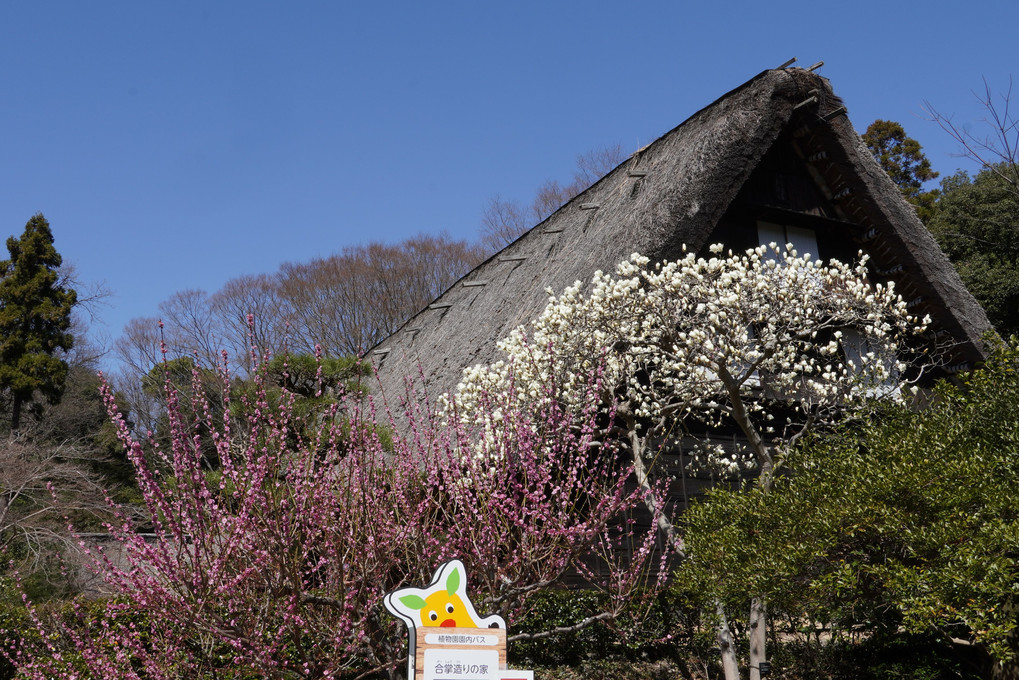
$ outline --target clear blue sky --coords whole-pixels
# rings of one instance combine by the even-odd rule
[[[398,241],[415,233],[446,231],[456,237],[473,238],[485,203],[493,195],[526,201],[546,178],[569,179],[577,154],[619,142],[627,152],[646,144],[722,94],[795,55],[803,67],[819,60],[859,131],[876,118],[898,120],[923,144],[936,169],[947,175],[963,164],[952,141],[921,114],[924,99],[961,121],[977,121],[981,113],[970,93],[986,80],[1001,90],[1019,70],[1016,47],[1019,1],[720,2],[346,2],[11,0],[0,6],[0,234],[20,234],[28,217],[41,210],[52,223],[58,249],[86,281],[104,281],[115,295],[102,317],[111,337],[132,317],[155,315],[157,303],[185,287],[214,291],[235,275],[274,271],[283,261],[302,261],[371,240]]]

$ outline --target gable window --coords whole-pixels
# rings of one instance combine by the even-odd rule
[[[757,225],[759,244],[764,246],[775,242],[782,251],[786,244],[792,244],[798,255],[802,257],[808,254],[816,262],[819,258],[819,253],[816,233],[814,229],[758,220]],[[773,252],[769,252],[766,259],[777,260],[778,256]]]
[[[888,356],[881,354],[872,355],[871,352],[880,352],[881,348],[872,346],[865,335],[860,330],[853,328],[842,328],[841,347],[846,360],[852,363],[858,375],[863,373],[862,365],[865,357],[870,356],[870,361],[877,361],[882,364],[885,372],[884,379],[868,387],[867,392],[869,396],[885,396],[890,389],[896,388],[901,377],[897,360],[895,356]]]

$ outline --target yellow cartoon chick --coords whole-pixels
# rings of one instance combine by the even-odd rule
[[[483,628],[493,627],[505,629],[505,623],[501,617],[495,615],[482,618],[478,616],[466,593],[465,566],[458,560],[453,560],[438,568],[431,584],[424,589],[405,588],[392,592],[385,597],[384,604],[389,611],[404,621],[413,630],[416,626],[431,627]]]
[[[425,598],[425,606],[419,611],[422,626],[459,627],[479,627],[467,611],[464,602],[457,593],[450,594],[445,590],[440,590]]]

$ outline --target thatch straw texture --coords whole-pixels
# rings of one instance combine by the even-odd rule
[[[985,315],[890,179],[878,166],[850,124],[825,78],[800,69],[768,70],[711,104],[643,149],[513,243],[475,269],[367,354],[378,368],[381,389],[391,399],[403,394],[406,377],[423,375],[431,398],[456,387],[464,367],[495,360],[495,343],[515,327],[536,317],[547,303],[546,287],[559,291],[578,280],[588,280],[595,270],[610,270],[634,251],[658,260],[677,257],[683,244],[696,252],[712,242],[712,234],[763,157],[780,138],[794,145],[803,159],[823,150],[825,158],[810,169],[821,192],[838,205],[839,219],[847,223],[852,241],[872,254],[875,262],[901,264],[896,281],[907,295],[923,296],[923,309],[958,342],[956,361],[974,362],[982,356],[978,338],[989,326]]]

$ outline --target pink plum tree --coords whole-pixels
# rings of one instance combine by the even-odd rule
[[[361,678],[382,672],[396,678],[405,652],[403,630],[381,607],[384,594],[405,585],[425,584],[436,565],[455,556],[466,563],[479,612],[499,614],[511,622],[535,593],[574,573],[607,592],[608,608],[577,625],[612,617],[655,584],[649,575],[654,535],[638,535],[626,517],[639,498],[612,446],[595,440],[601,403],[601,370],[590,371],[586,399],[567,407],[550,399],[542,409],[520,409],[511,391],[477,397],[499,415],[503,427],[486,434],[454,415],[441,423],[426,407],[409,409],[410,435],[389,436],[390,418],[368,402],[341,399],[313,422],[296,421],[293,395],[268,396],[264,359],[255,377],[255,396],[238,405],[212,408],[205,389],[190,389],[187,408],[168,380],[169,446],[134,440],[107,388],[106,401],[134,467],[144,502],[145,523],[132,520],[130,508],[115,508],[119,519],[108,526],[114,548],[84,547],[111,596],[99,604],[78,603],[62,617],[47,617],[31,606],[39,637],[7,651],[25,679],[113,678],[157,680],[187,678]],[[211,444],[221,467],[211,473],[202,458]],[[229,402],[230,373],[222,366],[223,393]],[[187,416],[202,420],[203,428],[183,421]],[[633,549],[626,555],[619,543],[630,541]]]

